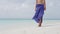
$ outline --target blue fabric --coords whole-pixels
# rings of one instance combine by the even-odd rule
[[[44,5],[42,4],[36,4],[36,11],[34,16],[33,17],[34,20],[38,23],[40,20],[42,16],[43,18],[44,10]]]

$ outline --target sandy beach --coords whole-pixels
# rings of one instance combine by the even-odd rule
[[[13,22],[9,23],[11,22],[4,24],[6,23],[0,23],[0,34],[60,34],[60,20],[47,20],[43,21],[42,26],[43,27],[38,27],[38,25],[35,21],[31,20],[27,20],[28,21],[15,22]]]

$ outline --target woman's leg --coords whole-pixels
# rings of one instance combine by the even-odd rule
[[[42,16],[39,22],[39,25],[37,26],[41,27],[42,23]]]

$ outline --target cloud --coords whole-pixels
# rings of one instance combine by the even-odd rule
[[[16,3],[18,1],[14,0],[14,3],[13,0],[10,0],[8,1],[8,0],[5,0],[5,1],[2,0],[2,2],[0,2],[0,18],[29,18],[30,17],[31,18],[31,15],[28,14],[31,13],[32,10],[31,10],[31,5],[29,5],[27,3],[22,1],[22,2],[20,1],[20,2]],[[19,1],[19,0],[18,0]],[[21,3],[20,3],[21,2]]]
[[[54,3],[52,2],[50,2],[49,5],[51,7],[53,7]]]
[[[0,0],[0,18],[30,18],[30,20],[33,16],[35,12],[33,8],[34,8],[34,6],[35,0]],[[44,15],[44,18],[53,19],[53,18],[56,19],[60,18],[59,14],[60,14],[60,12],[58,11],[60,11],[59,7],[60,9],[60,3],[59,5],[60,1],[59,3],[60,0],[57,1],[58,0],[46,0],[46,3],[47,9]]]

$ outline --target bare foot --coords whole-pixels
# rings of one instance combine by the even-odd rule
[[[38,26],[41,27],[41,23],[40,22]]]

